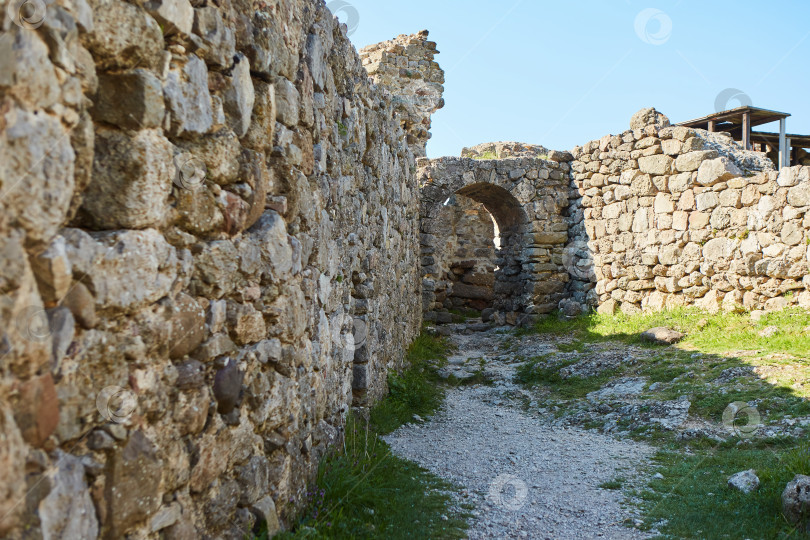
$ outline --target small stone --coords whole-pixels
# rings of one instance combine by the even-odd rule
[[[775,326],[767,326],[757,334],[761,337],[768,338],[777,335],[780,331],[779,327]]]
[[[258,518],[267,524],[268,538],[272,538],[281,528],[276,511],[275,503],[270,496],[265,496],[251,506],[251,510]]]
[[[93,329],[98,323],[98,319],[95,309],[95,300],[83,283],[77,283],[71,287],[61,304],[70,310],[77,322],[85,329]]]
[[[664,344],[670,345],[678,342],[683,339],[685,335],[669,328],[663,327],[655,327],[640,334],[640,338],[645,341],[653,343]]]
[[[760,483],[760,481],[753,469],[739,472],[731,476],[728,480],[728,484],[729,488],[735,489],[743,493],[748,494],[757,489]]]
[[[238,405],[241,400],[243,374],[239,370],[235,361],[229,360],[226,366],[217,371],[214,381],[213,390],[218,405],[217,409],[220,414],[226,415],[233,411]]]

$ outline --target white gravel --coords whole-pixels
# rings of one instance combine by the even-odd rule
[[[648,534],[622,524],[637,519],[634,508],[624,503],[622,492],[598,488],[601,483],[620,477],[635,485],[654,449],[647,445],[629,440],[619,440],[593,431],[552,426],[542,418],[525,414],[519,407],[524,390],[512,383],[515,365],[512,354],[506,355],[500,350],[504,335],[490,331],[471,335],[454,334],[452,338],[459,346],[458,356],[485,357],[487,372],[496,378],[493,386],[462,387],[448,392],[445,404],[440,412],[423,424],[407,424],[385,438],[394,452],[461,486],[460,503],[471,503],[475,508],[469,532],[469,538],[536,538],[565,539],[610,538],[624,539],[645,538]],[[538,337],[521,340],[521,346],[538,348]]]

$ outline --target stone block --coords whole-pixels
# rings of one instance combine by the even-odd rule
[[[172,155],[172,145],[158,130],[145,130],[132,133],[99,127],[96,132],[96,150],[93,166],[93,178],[85,193],[80,215],[95,229],[140,229],[159,226],[164,223],[168,209],[168,199],[175,171]]]

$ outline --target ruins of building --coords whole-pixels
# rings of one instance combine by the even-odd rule
[[[367,406],[385,394],[387,372],[398,369],[423,320],[477,299],[491,302],[494,320],[517,325],[559,308],[569,315],[590,307],[627,312],[690,304],[716,309],[809,306],[810,167],[775,168],[759,154],[745,152],[721,135],[675,126],[651,109],[633,119],[630,130],[563,152],[514,143],[490,144],[451,158],[425,159],[431,114],[442,105],[443,72],[434,59],[436,47],[423,32],[357,51],[321,0],[196,5],[187,1],[55,0],[36,14],[18,12],[4,0],[0,64],[0,466],[0,536],[11,538],[242,537],[260,520],[282,525],[294,515],[326,449],[339,440],[347,409]],[[452,197],[467,199],[454,219],[442,214]],[[464,233],[487,234],[484,240],[464,243]],[[459,260],[445,251],[473,245]],[[497,222],[487,229],[482,207]]]

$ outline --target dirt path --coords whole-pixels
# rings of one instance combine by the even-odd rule
[[[455,356],[450,358],[449,369],[458,372],[474,370],[483,363],[486,375],[495,382],[491,385],[462,386],[448,392],[444,408],[426,423],[405,425],[386,438],[395,453],[418,463],[440,476],[462,486],[461,502],[474,505],[469,538],[543,538],[564,539],[603,538],[645,538],[645,533],[623,525],[624,520],[635,520],[634,510],[623,505],[622,492],[599,488],[600,484],[622,477],[632,484],[639,476],[653,449],[644,444],[628,440],[618,440],[592,431],[552,426],[548,420],[523,413],[521,404],[528,395],[511,381],[516,367],[515,353],[503,354],[504,342],[510,336],[491,330],[478,333],[455,333],[451,338],[459,347]],[[528,357],[542,353],[552,345],[534,336],[520,339],[518,354]],[[463,332],[466,325],[456,325],[454,331]]]

